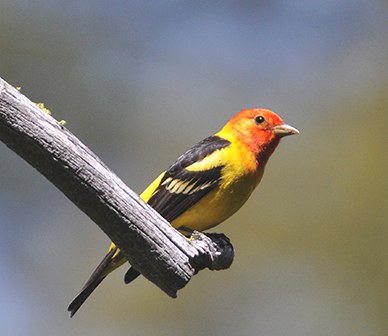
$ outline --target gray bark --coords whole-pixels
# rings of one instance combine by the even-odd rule
[[[184,287],[197,271],[206,267],[213,269],[224,269],[229,267],[233,259],[233,249],[226,237],[214,234],[206,236],[202,234],[196,233],[193,240],[188,240],[177,231],[155,211],[145,203],[112,172],[102,161],[67,129],[29,100],[21,93],[0,78],[0,138],[6,145],[34,167],[58,188],[78,207],[98,225],[120,249],[131,264],[148,279],[154,283],[170,296],[175,297],[178,290]]]

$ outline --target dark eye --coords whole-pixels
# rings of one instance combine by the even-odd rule
[[[254,121],[258,124],[262,124],[265,120],[265,118],[263,116],[259,115],[258,117],[257,115],[254,119]]]

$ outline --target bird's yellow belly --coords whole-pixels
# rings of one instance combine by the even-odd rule
[[[228,218],[236,212],[247,200],[251,194],[258,182],[253,176],[252,177],[241,179],[229,185],[223,185],[221,181],[220,187],[213,190],[171,223],[173,227],[178,228],[182,226],[192,230],[203,231],[212,228]]]

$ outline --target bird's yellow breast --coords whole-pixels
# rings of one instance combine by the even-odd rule
[[[219,156],[219,163],[215,162],[214,158],[210,158],[208,163],[207,158],[187,168],[190,170],[208,169],[217,164],[223,164],[221,176],[221,180],[218,186],[206,195],[172,222],[172,226],[176,228],[183,226],[192,230],[203,231],[213,227],[224,221],[236,212],[247,200],[261,179],[262,175],[261,169],[257,169],[257,165],[248,165],[247,162],[256,162],[249,151],[237,144],[232,144],[227,151],[220,151]]]
[[[219,187],[213,190],[206,195],[194,205],[187,210],[171,223],[173,227],[178,228],[182,226],[192,230],[203,231],[214,227],[228,218],[233,214],[246,202],[253,190],[255,185],[251,183],[248,179],[243,179],[230,184],[221,183]]]

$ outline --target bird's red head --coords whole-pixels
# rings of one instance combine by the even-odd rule
[[[245,109],[241,111],[230,120],[219,133],[226,133],[230,134],[238,140],[246,145],[256,157],[258,161],[266,161],[275,149],[282,137],[299,133],[299,131],[291,126],[284,124],[283,120],[275,113],[267,109],[256,108],[252,109]]]

